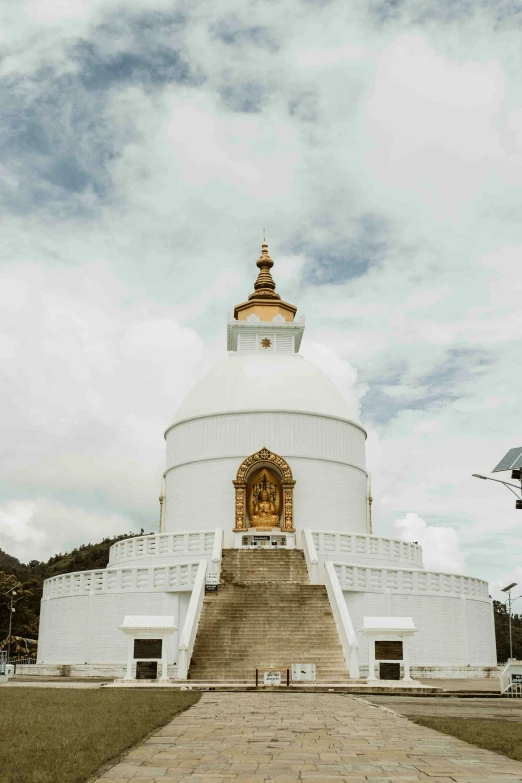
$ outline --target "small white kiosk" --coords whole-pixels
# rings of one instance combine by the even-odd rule
[[[158,661],[161,661],[161,673],[160,680],[168,680],[168,639],[177,629],[173,616],[134,616],[126,615],[120,628],[128,637],[127,667],[125,680],[142,679],[157,679],[158,671]],[[136,661],[136,677],[133,677],[133,665]]]
[[[368,651],[369,670],[367,680],[372,681],[378,679],[400,680],[400,666],[403,665],[403,681],[413,681],[410,675],[409,652],[409,639],[417,630],[411,617],[363,617],[362,633],[366,634],[368,638]],[[379,663],[379,678],[375,676],[375,663]]]
[[[4,684],[8,682],[9,676],[9,668],[7,662],[7,651],[0,651],[0,684]]]

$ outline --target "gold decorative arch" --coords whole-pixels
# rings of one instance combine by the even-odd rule
[[[235,532],[241,532],[247,530],[247,485],[249,477],[254,470],[265,467],[273,470],[280,478],[282,493],[282,508],[283,512],[280,524],[282,531],[289,533],[295,532],[293,521],[293,490],[295,483],[290,466],[282,457],[263,447],[262,449],[246,458],[239,467],[234,481],[235,493]]]

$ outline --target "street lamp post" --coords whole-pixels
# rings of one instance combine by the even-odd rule
[[[515,508],[522,511],[522,447],[516,447],[509,450],[507,453],[492,471],[494,473],[511,471],[511,479],[519,482],[519,484],[515,484],[479,474],[472,474],[473,477],[484,480],[488,480],[503,484],[506,488],[516,496],[516,503]],[[513,587],[517,586],[517,583],[512,583],[501,590],[508,594],[506,602],[508,609],[509,631],[510,659],[513,660],[511,610],[512,604],[522,596],[511,599],[511,591]]]
[[[506,602],[508,610],[509,636],[510,656],[510,660],[513,659],[512,638],[511,610],[512,603],[518,598],[511,600],[511,591],[513,587],[517,586],[517,583],[512,583],[502,589],[502,592],[507,592],[508,596]],[[518,596],[519,599],[522,596]]]
[[[511,449],[507,453],[492,471],[494,473],[511,471],[511,479],[518,480],[519,484],[514,484],[501,480],[492,478],[479,474],[472,474],[472,476],[483,480],[495,481],[501,483],[517,497],[515,509],[522,510],[522,447],[516,447]]]
[[[12,617],[15,610],[15,603],[19,600],[19,598],[15,600],[15,596],[17,595],[16,589],[22,586],[18,583],[17,583],[2,595],[10,595],[9,606],[9,625],[7,645],[7,661],[9,664],[10,656],[10,651],[12,628]]]
[[[507,482],[489,477],[479,474],[472,474],[472,476],[483,480],[487,480],[492,481],[503,484],[505,486],[515,495],[517,499],[516,504],[516,509],[522,509],[522,488],[517,485]],[[517,492],[514,491],[516,488]]]

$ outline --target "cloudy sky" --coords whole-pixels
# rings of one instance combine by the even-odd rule
[[[156,530],[165,427],[191,384],[224,353],[226,313],[251,290],[263,227],[267,229],[278,289],[307,315],[306,352],[313,354],[348,395],[357,395],[361,419],[368,430],[368,459],[373,477],[375,530],[424,542],[427,565],[464,571],[499,583],[521,574],[520,557],[522,518],[506,488],[471,478],[471,472],[489,472],[507,449],[520,444],[522,293],[522,94],[520,36],[522,13],[511,2],[393,0],[300,2],[174,1],[23,0],[0,9],[1,158],[0,375],[1,402],[0,547],[26,561],[128,530]]]

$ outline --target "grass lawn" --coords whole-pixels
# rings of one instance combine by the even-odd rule
[[[419,724],[453,736],[485,749],[501,753],[513,759],[522,761],[522,722],[509,721],[498,719],[476,718],[435,717],[413,716],[409,719]]]
[[[48,689],[26,688],[0,689],[0,783],[79,783],[91,775],[105,762],[133,745],[150,732],[166,723],[169,719],[198,701],[200,696],[193,692],[117,690]]]

